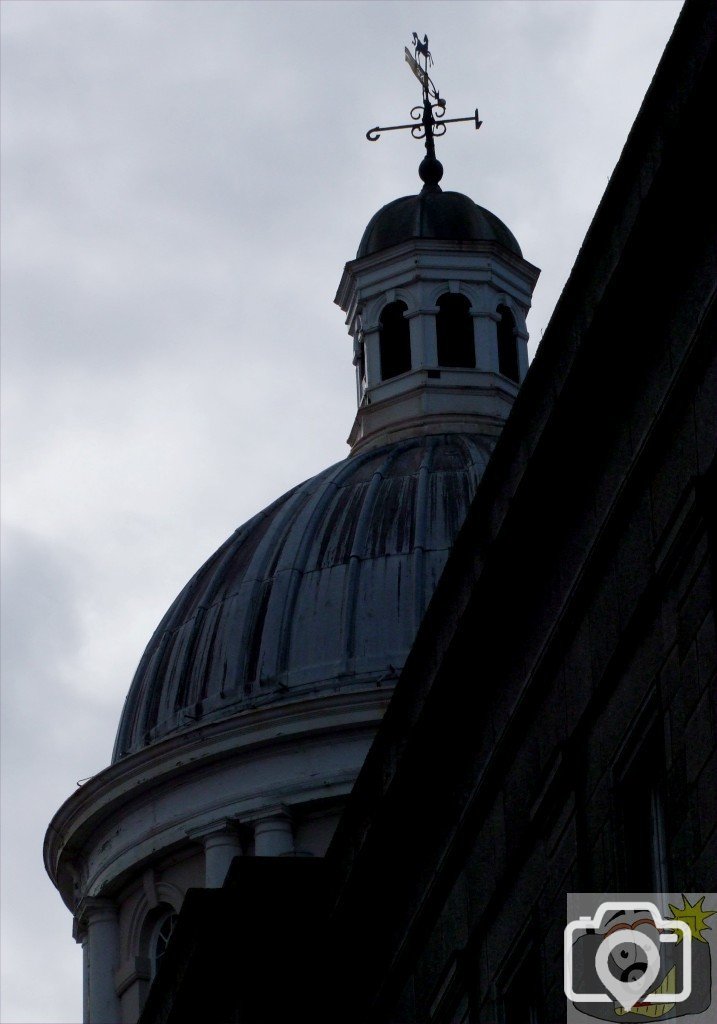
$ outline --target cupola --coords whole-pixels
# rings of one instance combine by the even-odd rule
[[[426,190],[385,205],[368,223],[355,259],[346,264],[335,301],[342,307],[353,342],[358,410],[349,439],[352,452],[409,436],[457,431],[497,436],[509,412],[528,367],[526,318],[539,271],[523,257],[516,239],[502,221],[461,193]]]
[[[498,436],[528,368],[526,319],[539,270],[525,259],[513,234],[498,217],[461,193],[440,189],[443,167],[436,158],[434,137],[444,134],[447,122],[472,120],[480,128],[477,109],[474,118],[445,119],[446,104],[427,75],[429,57],[426,40],[417,44],[415,59],[406,49],[406,59],[423,85],[423,104],[412,111],[414,124],[398,126],[425,140],[427,153],[418,170],[424,184],[419,194],[399,198],[381,208],[367,224],[355,259],[346,264],[335,300],[344,312],[353,344],[358,410],[349,438],[352,453],[406,437],[456,431]],[[388,128],[374,128],[366,134],[374,142]],[[423,54],[426,67],[417,63]]]

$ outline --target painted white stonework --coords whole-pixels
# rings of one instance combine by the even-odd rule
[[[109,899],[85,897],[82,902],[80,913],[84,928],[83,941],[85,976],[85,994],[87,1003],[93,1006],[93,1020],[100,1024],[116,1024],[121,1014],[119,999],[114,981],[114,974],[120,958],[120,937],[117,905]]]
[[[294,834],[301,826],[301,855],[323,856],[342,804],[352,786],[388,700],[388,692],[372,686],[370,690],[243,713],[156,744],[109,767],[85,783],[57,813],[46,836],[45,856],[47,868],[76,919],[75,934],[85,947],[89,980],[85,1021],[114,1023],[136,1021],[151,975],[145,918],[158,905],[179,910],[187,888],[221,885],[233,856],[240,853],[277,856],[294,854]]]
[[[498,372],[497,308],[505,304],[515,316],[520,382],[528,369],[526,318],[539,270],[495,241],[468,241],[454,242],[424,238],[413,239],[347,263],[335,299],[347,316],[345,320],[354,339],[355,354],[363,343],[365,354],[365,379],[360,379],[359,359],[357,365],[359,408],[349,439],[353,452],[405,437],[454,430],[497,436],[517,394],[518,384]],[[439,367],[436,332],[437,299],[448,292],[467,296],[474,322],[475,369]],[[379,320],[383,307],[397,299],[406,303],[411,343],[411,370],[387,381],[380,381]]]

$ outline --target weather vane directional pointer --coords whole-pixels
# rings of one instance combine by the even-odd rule
[[[366,133],[368,141],[377,141],[382,132],[409,129],[414,138],[425,139],[426,155],[419,167],[419,174],[424,183],[424,191],[441,191],[438,184],[443,174],[443,167],[435,155],[435,138],[444,134],[448,123],[473,121],[477,130],[481,125],[477,107],[473,117],[445,118],[446,101],[440,97],[439,93],[428,73],[428,67],[433,65],[433,59],[428,47],[428,38],[425,34],[422,42],[414,31],[413,36],[414,54],[405,47],[405,59],[413,73],[421,84],[423,96],[422,103],[412,108],[411,113],[412,123],[386,127],[375,126]]]

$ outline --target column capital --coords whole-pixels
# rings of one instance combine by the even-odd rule
[[[106,921],[116,921],[118,912],[117,907],[114,901],[105,897],[94,897],[86,896],[81,899],[75,912],[75,923],[79,933],[97,922]]]
[[[287,805],[283,804],[279,804],[268,807],[258,809],[251,813],[245,815],[243,820],[254,825],[268,821],[276,820],[279,821],[293,821],[293,816],[291,808]]]

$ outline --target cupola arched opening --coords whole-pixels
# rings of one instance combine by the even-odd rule
[[[520,379],[516,327],[515,318],[511,310],[505,305],[500,304],[496,309],[500,317],[497,325],[498,357],[499,372],[504,376],[518,383]]]
[[[382,310],[379,320],[379,341],[381,372],[381,380],[388,380],[411,369],[410,331],[409,323],[404,314],[407,310],[407,305],[399,300],[388,304]]]
[[[476,364],[473,323],[470,300],[464,295],[447,293],[440,296],[437,301],[439,311],[436,318],[438,365],[444,367],[475,368]]]

